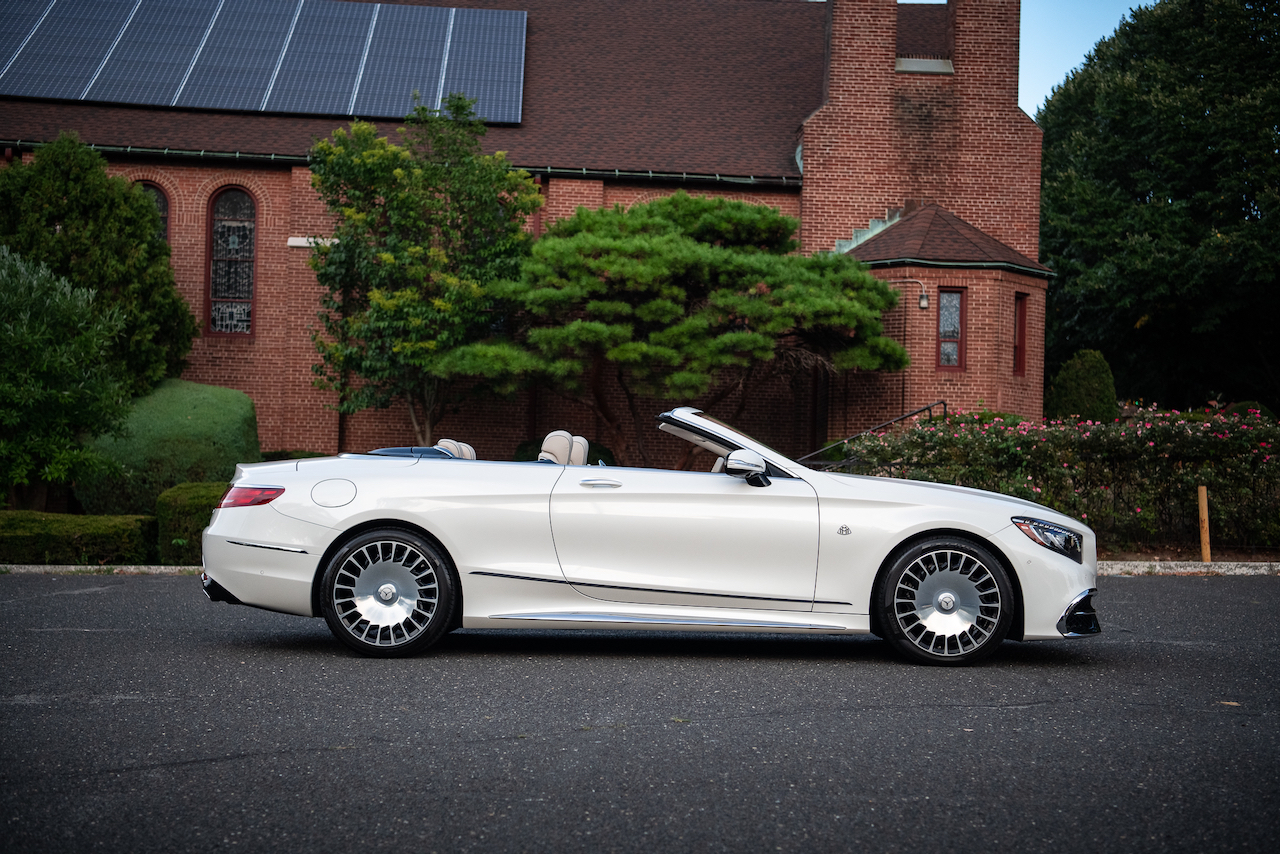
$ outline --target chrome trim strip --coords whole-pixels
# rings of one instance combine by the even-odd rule
[[[1096,611],[1091,611],[1097,631],[1093,632],[1066,632],[1066,621],[1083,601],[1097,594],[1097,588],[1091,588],[1073,599],[1064,611],[1055,627],[1064,638],[1072,638],[1087,637],[1101,632],[1101,627],[1096,616]]]
[[[517,580],[559,584],[568,584],[567,580],[550,578],[530,577],[510,574],[480,571],[473,571],[468,574],[471,575],[502,578]]]
[[[471,571],[469,575],[473,575],[558,584],[568,584],[572,586],[674,595],[683,595],[771,602],[782,602],[800,604],[852,606],[852,603],[847,602],[820,600],[803,600],[689,591],[610,585],[562,580],[482,571]]]
[[[491,615],[488,619],[528,620],[562,622],[626,623],[656,625],[718,626],[744,628],[777,628],[809,629],[831,631],[847,631],[846,627],[837,625],[749,620],[674,618],[640,615],[602,614],[565,612],[561,613],[544,613]]]
[[[283,551],[291,553],[304,554],[308,553],[303,549],[254,543],[232,540],[229,539],[225,541],[229,544],[262,549]]]

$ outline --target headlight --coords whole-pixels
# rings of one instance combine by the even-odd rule
[[[1049,549],[1066,556],[1078,563],[1082,563],[1082,550],[1083,538],[1081,534],[1052,523],[1027,517],[1013,517],[1010,521],[1032,540]]]

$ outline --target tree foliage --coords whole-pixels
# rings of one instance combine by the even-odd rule
[[[1280,221],[1280,18],[1273,4],[1256,0],[1166,0],[1136,9],[1054,93],[1036,117],[1044,132],[1041,253],[1060,276],[1049,298],[1048,359],[1051,370],[1081,348],[1100,349],[1112,366],[1120,394],[1184,406],[1214,395],[1280,404],[1280,364],[1272,342],[1280,305]]]
[[[73,286],[43,266],[26,261],[0,245],[0,486],[16,500],[20,486],[64,482],[102,462],[85,444],[86,439],[118,429],[129,410],[127,383],[119,363],[106,357],[125,325],[117,309],[96,310],[94,292]]]
[[[0,242],[30,262],[46,264],[54,275],[66,277],[74,287],[95,291],[95,312],[115,311],[123,323],[123,333],[115,339],[105,357],[123,365],[130,394],[143,395],[164,377],[179,375],[198,329],[187,304],[175,287],[168,245],[161,235],[159,213],[152,199],[138,186],[118,177],[108,177],[103,156],[79,143],[74,134],[63,134],[57,141],[37,150],[30,165],[16,161],[0,172]]]
[[[1097,350],[1083,350],[1073,356],[1058,372],[1047,390],[1045,405],[1045,415],[1050,418],[1073,418],[1099,422],[1112,422],[1119,414],[1113,374],[1104,356]]]
[[[527,172],[510,169],[503,154],[483,155],[479,142],[486,128],[473,112],[474,101],[451,94],[439,112],[418,105],[407,118],[400,145],[378,137],[372,124],[357,122],[316,143],[310,152],[314,186],[335,219],[334,242],[316,245],[311,262],[324,291],[321,331],[313,337],[322,361],[314,367],[322,387],[337,390],[342,413],[407,402],[419,444],[431,445],[433,428],[450,402],[457,399],[458,379],[506,375],[505,371],[485,372],[496,363],[459,360],[457,349],[491,335],[493,299],[486,289],[493,280],[516,275],[529,241],[521,226],[541,201]]]
[[[712,403],[745,384],[753,374],[771,368],[898,369],[907,363],[905,350],[882,333],[881,313],[896,304],[896,291],[871,276],[851,257],[824,254],[807,257],[794,254],[796,222],[768,208],[720,199],[695,198],[683,193],[629,209],[578,210],[576,216],[559,222],[535,246],[519,277],[494,289],[520,312],[513,335],[519,345],[488,346],[483,354],[517,363],[513,350],[536,361],[538,373],[555,389],[590,408],[608,432],[607,442],[623,463],[650,462],[642,437],[650,413],[639,411],[638,396],[688,402],[712,392]],[[620,388],[627,408],[614,406],[609,389]]]

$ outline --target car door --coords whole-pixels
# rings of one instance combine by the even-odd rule
[[[812,610],[818,545],[818,504],[814,489],[801,479],[774,477],[768,487],[753,487],[743,480],[721,473],[569,466],[552,491],[551,522],[556,551],[566,578],[582,593],[597,599],[619,602],[783,610]]]

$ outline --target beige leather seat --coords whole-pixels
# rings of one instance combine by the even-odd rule
[[[569,465],[586,465],[589,446],[587,441],[583,436],[574,435],[572,438],[572,446],[570,451],[569,460]]]
[[[438,440],[435,446],[440,448],[451,454],[454,458],[461,459],[474,460],[478,458],[474,449],[471,445],[446,438]]]
[[[548,434],[544,440],[538,457],[538,461],[547,461],[562,465],[569,464],[573,447],[573,436],[566,430],[557,430]]]

